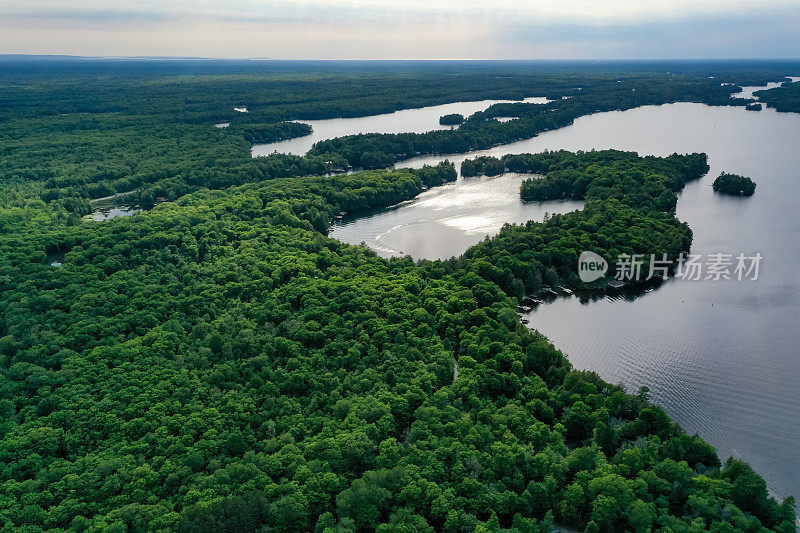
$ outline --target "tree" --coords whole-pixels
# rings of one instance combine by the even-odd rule
[[[648,531],[653,524],[657,516],[655,505],[652,503],[646,503],[640,499],[636,499],[628,508],[626,512],[627,521],[635,532],[643,532]]]

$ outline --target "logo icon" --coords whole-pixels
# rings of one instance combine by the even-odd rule
[[[578,264],[579,278],[585,283],[590,283],[604,276],[608,269],[608,265],[605,259],[599,255],[591,251],[583,251],[579,257]]]

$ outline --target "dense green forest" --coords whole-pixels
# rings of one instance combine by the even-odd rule
[[[784,83],[781,87],[777,87],[772,89],[757,91],[754,94],[769,107],[773,107],[780,112],[800,112],[800,82]]]
[[[365,158],[345,142],[339,151],[251,158],[246,134],[288,135],[303,109],[347,113],[470,97],[529,96],[535,85],[552,95],[597,84],[597,94],[519,110],[526,134],[612,102],[621,70],[519,74],[470,66],[412,73],[393,65],[382,71],[241,73],[191,74],[131,72],[53,79],[24,64],[13,78],[0,73],[4,125],[0,145],[0,531],[513,531],[550,533],[556,523],[588,531],[795,531],[794,501],[770,498],[764,480],[742,460],[721,461],[711,445],[686,433],[640,390],[633,395],[589,372],[576,371],[550,341],[519,323],[516,295],[556,282],[575,283],[576,250],[591,249],[608,258],[625,251],[674,255],[689,248],[692,231],[674,217],[675,192],[708,170],[704,154],[654,158],[618,151],[528,154],[471,163],[476,171],[540,173],[520,190],[542,200],[565,195],[586,200],[585,210],[511,227],[450,261],[384,260],[364,246],[350,246],[326,237],[332,218],[340,213],[389,206],[456,178],[454,165],[320,176]],[[144,204],[163,194],[168,200],[134,216],[96,224],[80,219],[92,206],[88,199],[125,191]],[[712,89],[703,74],[685,73],[687,93],[705,88],[722,103],[731,91]],[[214,95],[229,94],[223,105],[247,105],[242,117],[208,111]],[[479,116],[464,123],[474,140],[502,123]],[[647,71],[635,85],[653,87],[654,98],[677,97],[657,88],[664,74]],[[230,119],[229,129],[212,125]]]
[[[633,397],[590,373],[572,371],[565,357],[539,335],[519,324],[514,303],[491,279],[483,243],[457,261],[415,263],[408,259],[386,261],[364,248],[345,245],[323,236],[332,213],[391,204],[456,176],[451,164],[419,171],[374,171],[324,178],[278,179],[221,191],[200,191],[131,218],[3,237],[0,244],[2,363],[2,519],[6,528],[43,529],[233,531],[265,525],[277,531],[399,529],[550,531],[554,520],[589,530],[675,531],[793,529],[793,500],[780,504],[768,496],[764,482],[745,464],[731,459],[722,466],[711,446],[685,434],[641,392]],[[616,152],[577,154],[546,154],[552,164],[589,168],[605,160],[621,170],[613,178],[624,180],[627,166],[692,169],[702,157],[643,158]],[[668,224],[625,197],[599,200],[614,223]],[[628,247],[650,241],[653,235],[595,230],[568,216],[545,224],[578,236],[609,235]],[[568,241],[541,250],[554,256],[569,251]],[[63,255],[63,267],[49,266],[53,253]]]
[[[723,172],[715,179],[712,185],[714,191],[734,195],[741,195],[750,196],[754,194],[756,188],[756,184],[751,178]]]

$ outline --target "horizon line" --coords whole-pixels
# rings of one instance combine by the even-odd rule
[[[0,59],[14,58],[37,59],[64,59],[87,60],[132,61],[162,60],[167,61],[255,61],[292,62],[343,62],[348,61],[371,62],[489,62],[525,62],[550,61],[567,62],[571,61],[580,62],[640,62],[644,61],[659,62],[678,61],[689,62],[712,61],[800,61],[800,57],[701,57],[697,58],[685,57],[621,58],[596,57],[570,58],[563,57],[541,58],[429,58],[423,57],[401,58],[296,58],[250,57],[229,57],[183,56],[123,55],[77,55],[73,54],[45,53],[33,54],[9,52],[0,54]]]

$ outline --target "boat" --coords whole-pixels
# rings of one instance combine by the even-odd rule
[[[561,286],[557,287],[566,294],[571,295],[573,294],[573,291],[571,289]]]
[[[524,312],[529,312],[531,311],[531,307],[522,305],[520,306],[518,306],[519,311]]]

